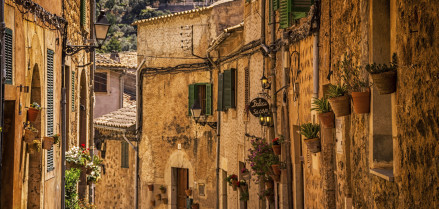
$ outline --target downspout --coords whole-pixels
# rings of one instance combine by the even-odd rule
[[[142,106],[142,96],[141,92],[143,84],[143,80],[141,76],[143,76],[142,69],[141,69],[146,60],[145,57],[141,62],[136,71],[136,110],[137,114],[136,121],[136,132],[137,144],[137,148],[138,150],[140,142],[142,131],[142,123],[141,123],[143,112],[142,113],[143,108],[141,108]],[[138,194],[139,186],[138,182],[139,174],[139,153],[138,151],[136,152],[135,173],[135,191],[134,197],[135,209],[138,209],[139,205],[139,199]]]
[[[62,88],[61,109],[61,120],[62,118],[61,127],[61,133],[62,141],[61,156],[62,154],[61,167],[62,171],[61,172],[61,209],[65,209],[65,175],[66,167],[65,163],[66,157],[65,155],[66,151],[66,132],[67,134],[66,125],[67,125],[66,118],[66,109],[67,111],[66,102],[66,79],[65,72],[66,52],[65,52],[67,41],[67,31],[68,23],[66,23],[63,34],[62,49],[62,68],[61,72],[62,80]]]
[[[4,128],[4,99],[5,77],[5,73],[6,75],[5,68],[5,25],[4,8],[4,4],[5,4],[4,0],[0,0],[0,32],[1,46],[0,53],[1,57],[0,64],[0,96],[0,109],[1,113],[0,120],[0,126]],[[3,142],[3,130],[0,134],[0,170],[1,171],[2,170]],[[0,174],[0,189],[2,186],[1,182],[4,181],[0,171]],[[0,197],[1,195],[1,190],[0,192]]]
[[[94,48],[90,54],[90,63],[91,61],[92,65],[90,68],[90,80],[89,78],[90,84],[89,83],[90,88],[89,91],[90,105],[89,109],[90,109],[89,123],[90,129],[89,136],[91,140],[90,140],[93,146],[93,149],[91,150],[91,154],[93,157],[95,151],[94,146],[95,146],[94,141],[94,122],[93,124],[94,116],[94,73],[96,68],[95,57],[96,50]],[[91,0],[93,1],[90,1],[90,23],[91,39],[94,40],[96,39],[93,25],[94,26],[96,10],[95,6],[96,6],[95,0]],[[90,186],[89,191],[89,201],[90,203],[94,203],[94,183],[93,186]]]

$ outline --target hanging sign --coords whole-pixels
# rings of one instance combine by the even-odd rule
[[[249,109],[250,113],[256,117],[259,117],[262,113],[262,115],[270,113],[269,112],[269,104],[266,99],[262,98],[255,98],[250,102]]]

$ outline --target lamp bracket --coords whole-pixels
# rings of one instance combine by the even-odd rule
[[[67,45],[65,49],[66,54],[70,56],[71,56],[83,50],[87,53],[91,52],[95,49],[97,49],[101,47],[102,46],[90,45]]]
[[[217,122],[208,122],[204,120],[205,121],[201,121],[197,118],[196,120],[195,118],[195,122],[200,125],[202,126],[206,126],[207,125],[213,129],[216,129],[217,127]]]

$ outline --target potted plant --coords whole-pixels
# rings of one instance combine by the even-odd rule
[[[54,142],[54,138],[52,137],[45,137],[44,136],[42,145],[43,149],[49,150],[51,149]]]
[[[301,125],[301,129],[300,132],[305,138],[304,140],[310,152],[315,153],[317,153],[321,151],[321,145],[319,136],[320,127],[318,124],[306,123]]]
[[[280,155],[281,153],[281,143],[283,142],[283,138],[282,135],[280,140],[278,137],[273,139],[272,142],[272,148],[274,152],[276,155]]]
[[[250,180],[251,179],[251,175],[248,169],[244,167],[244,168],[241,169],[241,174],[242,178],[246,180]]]
[[[192,194],[192,189],[188,188],[190,189],[185,190],[185,192],[187,196],[191,196]]]
[[[158,188],[160,189],[161,193],[165,194],[166,192],[166,187],[162,185]]]
[[[279,175],[281,174],[280,167],[280,161],[278,156],[274,154],[272,154],[271,156],[270,154],[268,161],[268,165],[271,166],[272,171],[274,175]]]
[[[232,180],[232,185],[233,191],[237,191],[237,188],[241,187],[240,186],[240,181],[236,180]]]
[[[366,65],[366,70],[371,74],[373,81],[374,85],[378,88],[379,94],[389,94],[395,92],[396,90],[397,73],[396,71],[398,66],[396,53],[394,53],[392,57],[392,61],[389,67],[385,64],[377,64],[375,63]]]
[[[88,175],[87,176],[87,183],[96,183],[100,180],[101,176],[100,169],[98,170],[94,170]]]
[[[36,119],[41,109],[41,107],[38,103],[34,102],[30,105],[30,106],[27,112],[28,121],[34,122]]]
[[[243,201],[248,201],[249,199],[249,192],[247,191],[242,191],[240,194],[240,200]]]
[[[41,141],[36,139],[37,140],[33,140],[32,144],[31,142],[29,149],[30,147],[30,153],[32,153],[33,154],[41,151],[42,147]]]
[[[272,173],[271,168],[272,170],[270,162],[272,157],[278,155],[275,155],[272,148],[270,144],[267,143],[265,139],[257,138],[259,139],[251,140],[251,147],[249,150],[249,154],[247,157],[248,161],[253,172],[252,174],[256,175],[259,181],[269,178],[267,177]]]
[[[148,186],[148,190],[151,191],[153,191],[153,184],[148,184],[150,185],[146,185]]]
[[[362,75],[362,67],[354,64],[352,60],[351,56],[347,55],[345,59],[339,63],[339,68],[342,72],[341,76],[348,90],[351,94],[353,101],[353,108],[355,113],[359,114],[370,113],[370,92],[368,84],[366,79],[362,78],[361,73]]]
[[[239,186],[238,178],[236,174],[233,174],[229,175],[226,179],[226,181],[230,184],[228,185],[232,186],[234,191],[236,191],[237,187],[238,186]]]
[[[333,110],[336,117],[338,117],[345,116],[350,114],[350,100],[348,95],[346,94],[348,93],[346,85],[336,85],[330,84],[328,87],[327,93],[329,102]]]
[[[323,127],[328,128],[334,128],[334,114],[331,109],[329,102],[325,97],[321,98],[322,99],[315,98],[312,103],[312,107],[311,110],[313,111],[317,111],[318,113],[318,117]]]
[[[54,140],[54,144],[58,144],[59,146],[60,139],[60,135],[58,134],[56,134],[52,136]]]
[[[89,148],[85,148],[85,144],[81,144],[81,147],[73,147],[68,151],[66,153],[66,157],[67,167],[70,168],[74,167],[77,168],[85,167],[87,165],[87,161],[92,161],[91,157],[89,153]]]
[[[248,187],[248,185],[246,181],[244,180],[240,180],[239,182],[240,190],[243,191],[247,191]]]
[[[25,128],[24,135],[24,141],[27,143],[32,143],[37,136],[38,132],[39,131],[35,128],[29,125],[28,124]]]

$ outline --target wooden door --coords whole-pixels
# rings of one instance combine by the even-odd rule
[[[182,168],[178,168],[177,171],[177,208],[180,209],[186,209],[186,199],[187,197],[185,193],[185,190],[188,189],[188,169]]]

